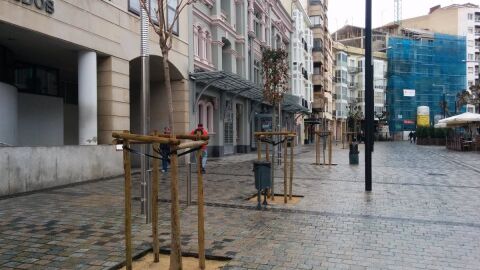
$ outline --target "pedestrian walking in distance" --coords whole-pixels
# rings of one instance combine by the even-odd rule
[[[160,151],[162,158],[162,172],[167,172],[168,168],[168,162],[169,164],[168,157],[168,156],[170,152],[170,145],[168,144],[160,144]],[[164,130],[164,134],[170,134],[170,129],[169,127],[165,127]]]
[[[413,137],[413,133],[414,132],[410,131],[409,135],[408,135],[410,143],[412,143]]]
[[[202,155],[201,161],[196,160],[198,161],[196,162],[201,162],[202,168],[202,174],[205,174],[206,172],[206,166],[208,154],[207,149],[207,145],[202,145],[204,146],[201,146]],[[192,130],[191,135],[208,135],[208,133],[206,129],[205,130],[202,123],[199,123],[196,129]]]
[[[416,132],[413,132],[412,136],[413,140],[413,143],[416,144],[416,139],[417,137]]]

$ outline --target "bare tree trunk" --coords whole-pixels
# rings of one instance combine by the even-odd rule
[[[165,88],[167,95],[168,104],[169,118],[169,124],[171,131],[171,135],[173,136],[175,135],[174,124],[174,114],[172,92],[170,73],[170,71],[168,59],[168,50],[162,49],[163,60],[164,74]]]
[[[171,173],[171,228],[172,232],[170,262],[170,270],[181,270],[182,268],[181,242],[180,231],[179,204],[178,183],[177,175],[178,167],[176,150],[171,159],[172,168]],[[169,124],[171,131],[171,137],[175,139],[174,122],[173,118],[174,112],[173,108],[172,91],[170,76],[170,71],[168,59],[168,49],[162,49],[164,74],[165,86],[167,94],[169,117]]]

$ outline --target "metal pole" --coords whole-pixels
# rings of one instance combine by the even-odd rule
[[[374,120],[374,106],[373,83],[372,38],[372,0],[366,0],[366,19],[365,23],[366,27],[365,32],[365,133],[366,137],[365,142],[365,191],[372,191],[372,162],[373,142]]]
[[[148,39],[148,18],[147,12],[143,7],[141,10],[141,95],[141,102],[140,106],[141,110],[141,120],[140,122],[142,134],[147,135],[149,131],[150,117],[150,107],[149,62]],[[146,215],[146,223],[151,223],[151,202],[150,198],[151,182],[146,172],[149,167],[147,156],[141,156],[141,182],[142,187],[141,192],[141,196],[142,204],[141,213]],[[149,147],[143,143],[140,150],[144,153],[149,152]],[[149,9],[148,1],[146,1],[146,9]]]

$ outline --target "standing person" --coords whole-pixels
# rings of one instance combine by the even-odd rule
[[[162,158],[162,172],[167,172],[168,168],[168,156],[170,152],[170,145],[168,144],[160,144],[160,151]],[[164,134],[170,134],[170,129],[169,127],[165,127],[164,130]]]
[[[413,140],[413,143],[416,144],[416,136],[417,138],[416,132],[413,132],[412,136]]]
[[[413,132],[411,130],[409,134],[410,135],[408,135],[410,143],[412,143],[413,136]]]
[[[206,172],[205,168],[206,168],[207,159],[208,155],[207,149],[207,145],[203,145],[201,148],[202,154],[202,161],[201,159],[202,167],[202,174],[205,174]],[[202,123],[197,124],[197,128],[191,131],[191,135],[208,135],[208,133],[206,129],[205,130]]]

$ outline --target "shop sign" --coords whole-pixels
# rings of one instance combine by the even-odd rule
[[[412,120],[405,120],[403,121],[405,125],[410,125],[416,123]]]
[[[404,97],[415,97],[415,89],[403,89]]]
[[[24,5],[28,6],[32,6],[32,5],[38,9],[44,11],[49,14],[53,14],[54,12],[54,1],[52,0],[17,0],[15,1],[20,2]]]

